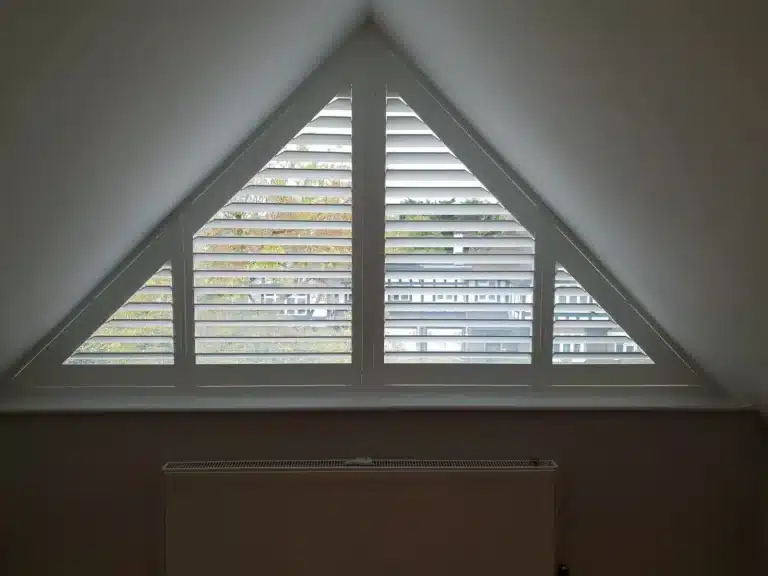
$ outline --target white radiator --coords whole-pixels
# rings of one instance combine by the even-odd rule
[[[351,460],[285,461],[178,462],[165,464],[165,559],[167,576],[291,576],[314,575],[353,576],[498,575],[551,576],[555,570],[555,464],[551,461],[483,460]]]

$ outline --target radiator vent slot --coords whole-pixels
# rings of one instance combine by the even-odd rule
[[[480,470],[497,469],[519,470],[526,469],[546,469],[551,470],[557,467],[553,460],[485,460],[481,459],[461,460],[391,459],[351,458],[351,459],[303,460],[248,460],[171,462],[164,464],[163,471],[167,473],[186,472],[244,471],[257,470],[338,470],[361,469],[394,470],[406,469],[441,470],[461,470],[476,469]]]

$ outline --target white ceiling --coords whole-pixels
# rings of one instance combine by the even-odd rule
[[[16,0],[0,8],[0,68],[6,76],[0,98],[0,169],[3,221],[0,231],[3,259],[0,287],[0,368],[16,359],[62,320],[82,298],[288,95],[357,25],[366,3],[359,0],[69,0]]]
[[[768,206],[768,70],[761,58],[768,50],[763,4],[722,0],[628,0],[621,2],[414,0],[374,0],[375,17],[482,135],[534,187],[663,327],[726,387],[768,404],[768,362],[762,341],[768,313],[760,300],[768,285],[764,272],[768,235],[761,221]],[[0,285],[0,365],[9,364],[44,335],[280,102],[361,18],[367,7],[365,0],[176,1],[80,0],[64,3],[53,0],[15,0],[0,9],[0,65],[6,70],[0,112],[0,170],[5,220],[0,228],[3,250],[3,279]]]

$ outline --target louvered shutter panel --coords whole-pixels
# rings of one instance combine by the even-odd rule
[[[68,365],[91,365],[140,364],[158,365],[174,363],[174,344],[171,265],[167,263],[162,267],[124,304],[81,345],[64,363]]]
[[[468,170],[399,96],[391,93],[387,99],[386,147],[385,300],[385,363],[531,363],[532,345],[534,238]]]
[[[555,285],[553,356],[553,362],[557,364],[653,364],[653,362],[622,328],[615,322],[597,302],[559,263],[556,268]]]
[[[351,237],[351,95],[347,93],[337,96],[218,212],[194,237],[195,350],[197,364],[254,364],[351,363],[352,242]]]

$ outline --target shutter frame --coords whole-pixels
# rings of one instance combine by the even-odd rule
[[[599,385],[613,390],[619,380],[641,386],[652,384],[649,395],[659,386],[682,384],[709,391],[710,379],[664,333],[580,244],[519,176],[494,153],[418,70],[374,29],[366,28],[326,62],[219,168],[128,258],[121,263],[104,283],[14,369],[14,387],[40,383],[104,386],[106,374],[115,374],[110,381],[130,385],[131,378],[113,368],[95,367],[89,376],[79,367],[66,367],[66,377],[58,363],[78,345],[83,335],[99,323],[137,284],[144,272],[169,259],[173,262],[174,282],[178,269],[177,260],[186,258],[179,234],[189,241],[189,255],[193,244],[189,231],[204,224],[221,204],[245,183],[255,168],[261,168],[310,117],[316,106],[337,92],[339,86],[354,83],[368,74],[396,89],[452,150],[526,226],[537,240],[537,258],[543,237],[551,241],[553,253],[582,283],[655,360],[662,359],[656,366],[623,366],[620,378],[610,365],[598,371],[584,367],[510,366],[501,371],[490,365],[480,373],[454,366],[447,371],[435,370],[422,387],[467,385],[462,395],[491,384],[494,391],[499,385],[515,397],[552,397],[551,383],[584,390],[584,398],[599,397]],[[142,375],[134,380],[144,382],[160,378],[180,395],[207,394],[205,387],[212,380],[224,380],[234,386],[255,386],[264,391],[313,376],[312,370],[283,371],[284,366],[274,366],[262,372],[243,371],[236,367],[185,366],[178,363],[172,367],[124,367],[131,374]],[[411,374],[398,369],[387,374],[369,373],[363,388],[371,384],[414,382]],[[354,375],[333,371],[317,379],[337,391],[335,384],[360,383],[360,372]],[[174,293],[176,327],[189,318],[190,297],[183,307]],[[426,143],[425,134],[397,136],[405,148]],[[351,135],[314,133],[305,143],[323,138],[339,143]],[[545,274],[539,282],[545,290],[549,282]],[[187,332],[194,327],[190,321],[183,326]],[[398,395],[397,386],[387,393]],[[345,196],[346,192],[335,190],[334,194]],[[533,390],[542,385],[548,390]]]

